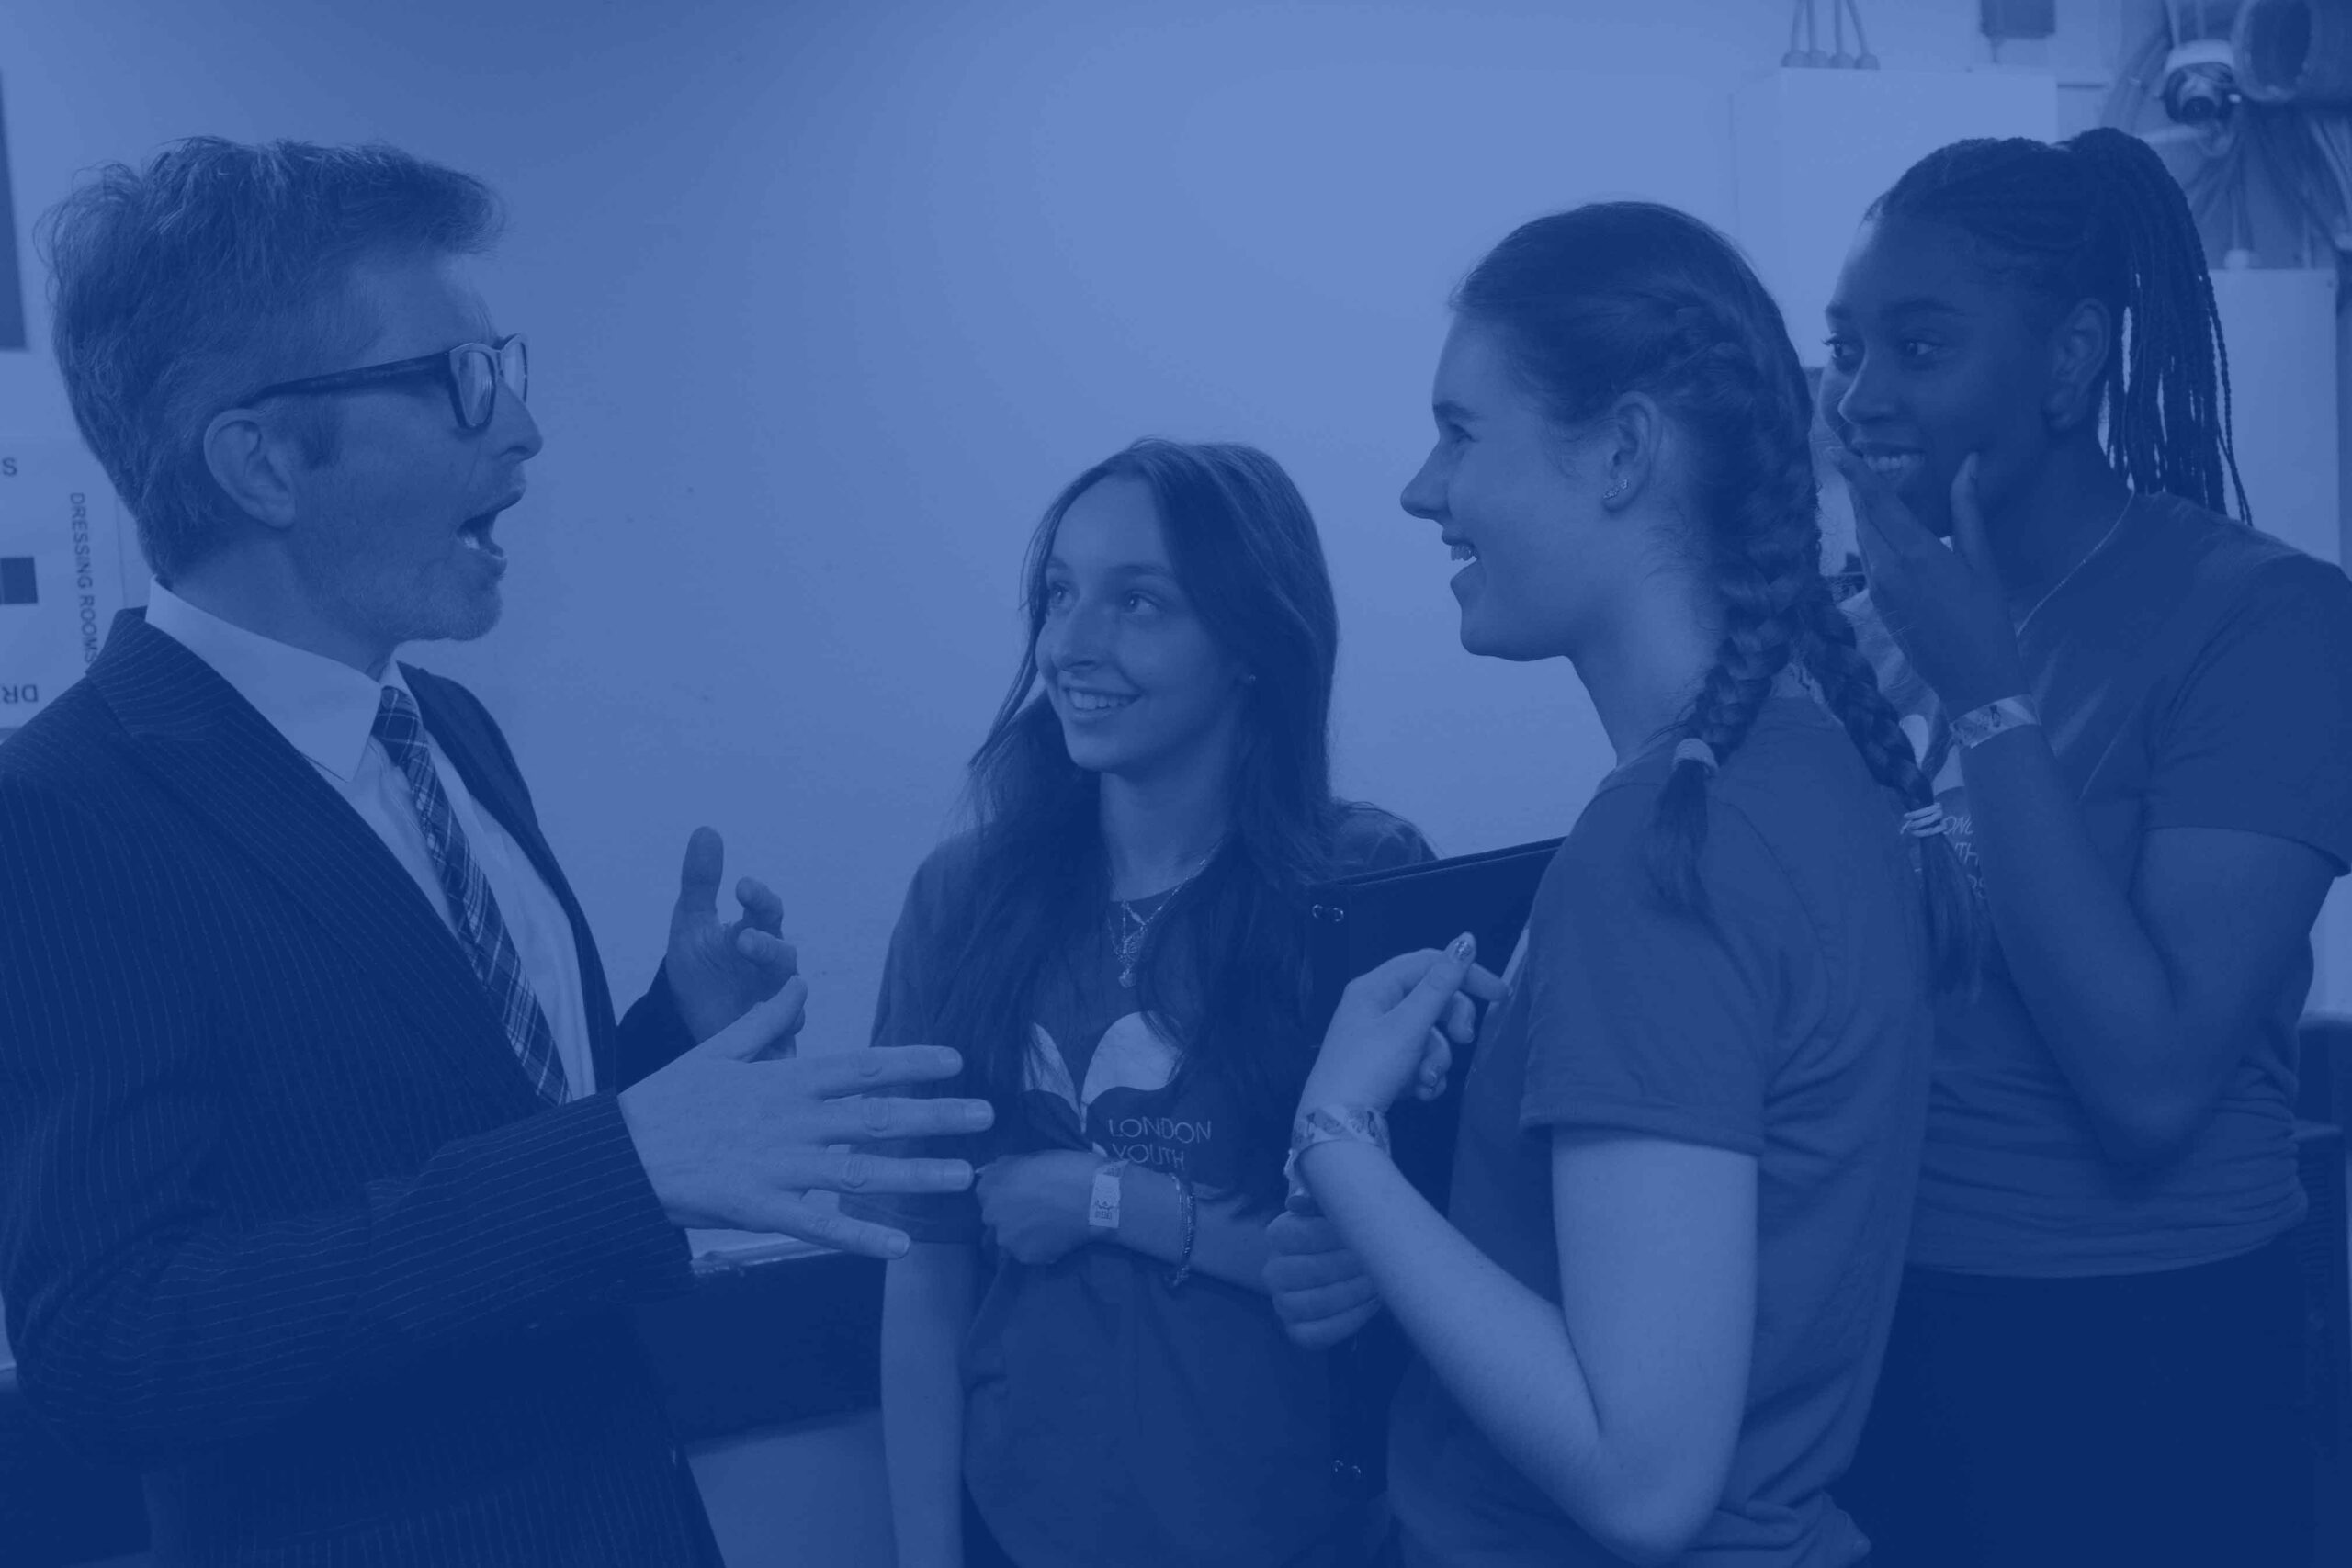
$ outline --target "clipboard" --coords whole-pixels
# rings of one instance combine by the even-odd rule
[[[1564,840],[1555,839],[1340,879],[1307,889],[1310,1020],[1319,1040],[1348,982],[1401,953],[1444,946],[1465,930],[1476,937],[1480,963],[1499,973],[1518,943],[1542,879]],[[1392,1319],[1384,1314],[1329,1353],[1335,1479],[1346,1494],[1362,1498],[1385,1491],[1387,1414],[1412,1352]],[[1446,1091],[1431,1102],[1402,1099],[1388,1115],[1393,1156],[1408,1181],[1442,1212],[1447,1209],[1462,1092],[1476,1047],[1456,1048]]]

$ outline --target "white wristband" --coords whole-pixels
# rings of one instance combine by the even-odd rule
[[[1087,1222],[1091,1229],[1114,1231],[1119,1227],[1122,1209],[1122,1190],[1121,1174],[1130,1162],[1122,1159],[1112,1161],[1098,1168],[1093,1177]]]
[[[1294,1124],[1291,1149],[1283,1169],[1292,1199],[1306,1199],[1309,1196],[1298,1166],[1304,1152],[1317,1144],[1333,1141],[1365,1142],[1386,1155],[1391,1149],[1385,1118],[1381,1112],[1368,1107],[1333,1106],[1316,1108],[1300,1113]]]

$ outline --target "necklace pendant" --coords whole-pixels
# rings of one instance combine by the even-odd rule
[[[1132,969],[1124,969],[1118,977],[1120,986],[1124,988],[1133,989],[1135,983],[1135,976]]]

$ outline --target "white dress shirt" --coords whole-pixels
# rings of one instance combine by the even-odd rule
[[[455,938],[458,932],[413,803],[406,776],[372,734],[384,685],[408,690],[395,662],[380,682],[345,664],[238,627],[188,604],[158,583],[151,587],[146,620],[151,626],[174,637],[208,664],[259,712],[347,803],[406,870]],[[561,1060],[571,1098],[582,1098],[595,1089],[577,949],[562,907],[516,840],[474,800],[441,748],[427,736],[428,751],[473,859],[485,877]]]

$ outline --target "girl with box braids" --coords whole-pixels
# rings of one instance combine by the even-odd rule
[[[2231,440],[2229,365],[2203,247],[2183,192],[2147,141],[2103,126],[2055,145],[2021,138],[1966,140],[1939,149],[1917,164],[1873,206],[1871,216],[1942,222],[1972,237],[1995,270],[2029,293],[2051,314],[2086,298],[2100,299],[2117,324],[2123,350],[2109,355],[2099,381],[2109,462],[2138,494],[2172,493],[2220,514],[2233,497],[2239,520],[2252,520]]]
[[[2339,570],[2255,531],[2231,436],[2231,381],[2214,286],[2184,196],[2145,142],[2104,128],[2062,142],[1963,141],[1924,156],[1871,208],[1833,291],[1821,403],[1829,448],[1850,486],[1867,591],[1845,604],[1882,685],[1919,737],[1951,835],[1982,897],[1987,954],[1974,1001],[1939,1008],[1923,1168],[1901,1301],[1875,1404],[1843,1495],[1883,1557],[1925,1568],[2026,1568],[2073,1562],[2310,1562],[2312,1521],[2297,1230],[2305,1208],[2296,1154],[2297,1023],[2312,980],[2311,934],[2330,883],[2352,859],[2352,586]]]

